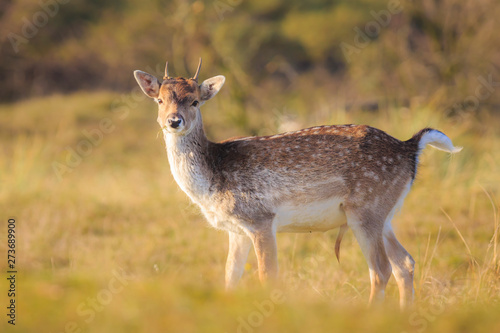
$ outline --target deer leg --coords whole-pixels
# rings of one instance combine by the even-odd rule
[[[275,279],[277,276],[278,271],[277,250],[276,235],[274,231],[270,228],[266,230],[257,231],[252,234],[252,240],[258,262],[259,276],[261,282],[266,282]]]
[[[251,239],[247,235],[239,234],[232,232],[228,232],[229,236],[229,248],[228,255],[226,263],[225,272],[225,282],[226,290],[233,289],[237,284],[241,277],[243,273],[245,264],[247,260],[250,248],[252,244]]]
[[[369,267],[371,284],[370,304],[384,299],[384,295],[385,289],[391,274],[391,265],[387,256],[385,249],[383,237],[383,222],[379,223],[376,220],[368,218],[359,218],[353,214],[346,212],[348,224],[359,244]]]
[[[407,308],[412,304],[413,300],[414,290],[413,286],[414,266],[415,263],[412,257],[399,242],[396,237],[390,226],[390,220],[384,230],[384,238],[385,246],[389,260],[391,264],[394,276],[397,282],[400,295],[400,306],[402,310]]]

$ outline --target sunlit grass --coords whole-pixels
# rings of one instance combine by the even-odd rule
[[[442,130],[465,150],[453,156],[428,148],[422,156],[418,178],[394,224],[399,239],[416,260],[415,284],[417,305],[411,312],[401,314],[397,311],[398,293],[394,280],[389,283],[386,305],[368,310],[369,280],[367,266],[351,233],[347,233],[342,245],[340,264],[336,262],[333,247],[337,231],[320,234],[279,234],[278,239],[281,282],[273,288],[262,288],[257,280],[255,255],[251,254],[240,288],[234,293],[223,292],[223,278],[227,241],[225,233],[208,228],[198,210],[178,188],[171,176],[153,104],[142,101],[130,108],[127,116],[121,118],[112,105],[119,96],[109,93],[87,93],[68,96],[57,96],[0,106],[0,208],[4,217],[14,216],[18,222],[19,297],[18,324],[20,331],[53,332],[76,331],[71,322],[84,332],[235,332],[250,320],[251,330],[267,332],[380,331],[454,332],[458,331],[499,331],[500,289],[498,234],[499,223],[500,145],[499,119],[491,115],[479,114],[460,121],[445,118],[430,108],[396,109],[377,113],[337,111],[312,113],[305,117],[298,109],[295,126],[335,123],[365,123],[382,129],[400,139],[407,139],[422,127],[431,126]],[[53,162],[65,163],[69,148],[75,149],[81,140],[88,140],[84,133],[98,128],[102,118],[110,118],[114,127],[79,163],[57,177]],[[215,109],[216,104],[204,106],[204,120],[212,139],[252,133],[235,131],[223,108]],[[126,285],[90,319],[89,312],[78,313],[79,307],[107,290],[116,270],[127,273]],[[249,128],[268,134],[279,127],[278,112],[266,118],[248,116]],[[276,289],[284,296],[268,313],[265,307]],[[0,236],[4,240],[6,228],[1,227]],[[1,260],[0,267],[4,272],[6,261]],[[3,281],[0,292],[7,290]]]

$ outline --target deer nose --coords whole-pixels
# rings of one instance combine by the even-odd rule
[[[181,120],[180,119],[176,120],[170,119],[168,121],[169,125],[173,128],[178,128],[181,122]]]
[[[178,128],[181,124],[183,119],[177,116],[172,116],[167,119],[167,121],[169,126],[174,129]]]

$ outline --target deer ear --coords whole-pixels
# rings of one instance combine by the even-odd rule
[[[152,75],[142,71],[138,70],[134,71],[134,76],[139,85],[143,91],[146,95],[152,98],[156,98],[159,96],[159,92],[160,84],[157,78]]]
[[[221,75],[220,75],[204,80],[200,86],[200,98],[202,101],[206,101],[210,99],[216,95],[223,85],[225,81],[225,77]]]

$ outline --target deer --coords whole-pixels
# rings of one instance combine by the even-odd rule
[[[412,304],[414,296],[413,278],[415,262],[396,237],[390,222],[400,208],[415,179],[420,154],[427,145],[452,154],[460,151],[462,147],[455,147],[449,137],[435,129],[425,127],[406,141],[400,141],[379,129],[365,125],[341,125],[319,126],[268,136],[256,136],[230,139],[220,142],[212,142],[205,135],[200,107],[217,94],[225,82],[225,77],[220,75],[209,78],[199,84],[198,79],[202,62],[200,58],[197,70],[192,78],[169,77],[167,60],[165,74],[161,81],[151,74],[138,70],[134,71],[134,77],[144,93],[158,104],[158,122],[162,131],[171,172],[177,184],[199,208],[211,226],[228,233],[229,247],[225,269],[225,288],[231,291],[241,278],[252,245],[257,258],[259,279],[265,284],[275,281],[278,271],[276,233],[325,232],[339,227],[334,253],[339,260],[340,243],[345,232],[351,229],[368,264],[371,285],[369,305],[382,301],[387,283],[393,274],[398,285],[400,306],[403,310]]]

